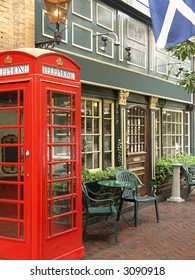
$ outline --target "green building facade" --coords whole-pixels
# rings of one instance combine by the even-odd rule
[[[181,63],[163,49],[157,49],[155,45],[150,15],[147,1],[95,0],[72,0],[65,26],[61,26],[63,38],[60,44],[54,46],[53,51],[61,52],[73,59],[81,67],[82,99],[81,109],[82,117],[82,127],[83,167],[92,170],[102,169],[108,167],[125,166],[140,175],[145,183],[155,176],[155,160],[164,157],[172,157],[177,154],[184,153],[194,153],[194,140],[193,101],[192,96],[175,84],[182,74],[179,70]],[[47,15],[41,0],[35,0],[35,31],[36,41],[53,37],[51,28],[56,29],[49,22]],[[191,72],[192,65],[190,61],[183,62],[182,67]]]

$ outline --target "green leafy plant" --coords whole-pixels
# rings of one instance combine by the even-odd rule
[[[155,172],[155,182],[158,188],[159,187],[167,180],[170,179],[173,173],[173,163],[177,162],[181,164],[190,165],[195,164],[195,156],[184,154],[180,154],[182,155],[178,155],[172,158],[162,159],[160,159],[156,161]]]
[[[185,87],[185,91],[186,89],[188,93],[194,93],[195,95],[195,75],[194,71],[193,73],[186,72],[185,74],[184,72],[182,79],[177,82],[178,85]]]
[[[90,171],[86,169],[85,168],[82,172],[82,180],[84,183],[95,182],[99,180],[103,180],[115,178],[116,174],[119,170],[124,169],[124,167],[117,167],[113,168],[109,167],[107,168],[103,169],[105,170]]]
[[[171,52],[173,56],[177,57],[178,59],[184,61],[187,57],[190,61],[194,55],[195,51],[195,37],[194,37],[190,40],[188,40],[184,42],[174,46],[167,48],[166,47],[166,51]]]
[[[173,170],[172,163],[173,165],[172,159],[160,159],[156,161],[155,170],[155,182],[158,188],[166,179],[168,179],[172,176]]]

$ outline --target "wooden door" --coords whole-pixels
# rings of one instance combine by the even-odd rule
[[[125,130],[124,140],[126,140],[125,146],[126,146],[125,152],[126,152],[125,158],[126,160],[126,164],[127,168],[139,175],[140,179],[147,184],[149,176],[148,171],[149,173],[148,152],[148,132],[147,134],[148,126],[148,117],[146,105],[128,104],[125,109],[125,127],[124,132]]]

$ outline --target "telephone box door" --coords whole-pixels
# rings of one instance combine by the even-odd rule
[[[28,105],[29,83],[16,83],[14,84],[4,84],[0,85],[0,245],[0,259],[26,259],[30,258],[30,234],[31,200],[29,199],[31,196],[31,187],[29,179],[30,164],[29,151],[29,141],[30,133],[27,132],[30,127],[30,122],[26,114],[27,110],[30,115],[30,109]]]
[[[76,258],[78,253],[78,248],[81,249],[82,239],[82,227],[81,223],[82,207],[82,203],[80,199],[81,195],[81,165],[78,161],[80,154],[80,98],[79,87],[68,85],[66,87],[55,84],[44,83],[43,88],[45,103],[47,103],[47,113],[45,114],[46,129],[43,129],[46,143],[43,142],[43,146],[46,149],[45,158],[47,164],[45,177],[47,180],[44,184],[43,193],[45,200],[43,204],[44,221],[43,228],[44,235],[43,240],[43,259],[57,258],[65,258],[66,252],[72,258]]]

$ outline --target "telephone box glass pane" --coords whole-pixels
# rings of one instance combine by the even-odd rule
[[[8,125],[17,125],[18,123],[17,116],[18,118],[17,114],[17,110],[3,110],[5,111],[0,111],[0,125],[5,125],[6,123],[6,127]]]
[[[17,106],[18,96],[17,91],[6,91],[8,92],[4,91],[6,92],[0,92],[0,107],[13,107]]]
[[[70,159],[70,146],[68,145],[64,146],[54,146],[53,149],[53,160],[55,161],[66,160]]]
[[[71,102],[71,95],[57,92],[53,92],[53,106],[56,107],[66,108],[70,108]]]
[[[71,193],[71,181],[64,181],[60,182],[53,182],[52,185],[52,196],[55,197],[67,195]]]
[[[53,132],[52,132],[54,136],[53,142],[56,143],[61,143],[66,142],[64,143],[70,142],[70,129],[68,128],[61,128],[57,127],[59,128],[53,128]]]
[[[10,221],[1,221],[0,219],[0,236],[12,238],[17,238],[18,236],[18,223]]]
[[[2,201],[0,210],[1,212],[1,217],[6,218],[14,219],[18,219],[18,204],[15,203],[3,202]]]
[[[61,214],[68,212],[72,211],[71,210],[71,198],[66,198],[68,199],[60,199],[53,202],[52,213],[53,216]]]
[[[64,216],[53,220],[52,223],[52,235],[58,234],[66,231],[71,229],[72,227],[72,215],[66,215],[68,216]]]
[[[70,125],[71,116],[69,111],[55,110],[51,113],[53,113],[53,125]]]
[[[11,184],[13,185],[7,184],[0,184],[0,196],[1,194],[0,198],[2,199],[6,199],[17,200],[18,198],[18,185]]]

